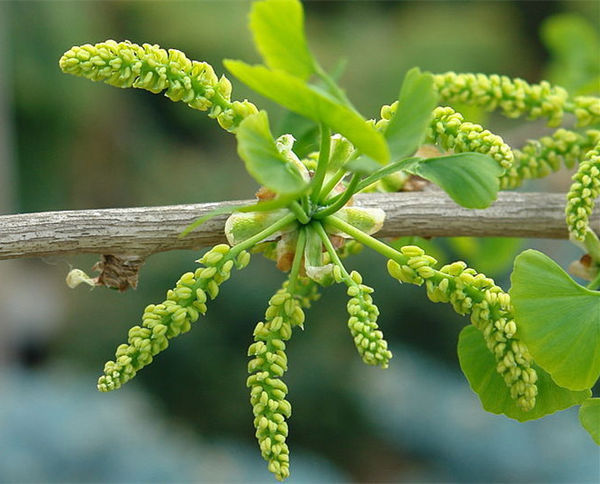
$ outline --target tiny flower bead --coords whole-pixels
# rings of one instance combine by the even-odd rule
[[[600,142],[594,148],[587,153],[583,161],[579,166],[578,171],[572,176],[573,183],[567,195],[566,220],[569,231],[571,235],[575,240],[584,241],[589,227],[589,219],[594,207],[595,200],[600,194]]]
[[[471,104],[480,106],[489,111],[500,109],[505,116],[514,118],[526,115],[529,119],[548,118],[548,126],[556,126],[561,123],[565,110],[569,109],[568,102],[568,93],[564,88],[550,85],[546,80],[538,84],[530,84],[519,78],[511,79],[506,76],[477,74],[459,74],[452,72],[434,75],[434,82],[442,102]]]
[[[248,364],[249,375],[247,382],[250,392],[257,438],[262,455],[268,463],[268,468],[279,481],[289,477],[289,450],[285,442],[288,432],[288,427],[285,421],[291,414],[291,404],[285,399],[288,389],[281,379],[287,368],[287,360],[284,341],[291,339],[292,327],[303,324],[304,314],[301,308],[302,304],[309,304],[312,296],[294,296],[288,290],[288,282],[270,299],[264,322],[258,322],[254,332],[254,342],[249,346],[248,355],[254,358]],[[302,283],[296,283],[295,287],[302,287]]]
[[[201,259],[206,265],[213,264],[209,267],[199,268],[195,273],[189,272],[181,276],[175,288],[167,292],[167,299],[161,304],[147,306],[142,317],[142,326],[135,326],[130,329],[128,335],[128,344],[120,345],[116,352],[116,361],[109,361],[105,366],[104,374],[98,380],[98,390],[105,392],[120,388],[125,383],[134,377],[137,371],[150,364],[154,356],[168,347],[168,340],[190,330],[191,324],[197,320],[200,314],[205,314],[207,295],[215,294],[214,289],[211,293],[210,287],[218,287],[217,279],[225,280],[222,273],[225,272],[228,276],[232,266],[232,261],[228,260],[229,245],[220,245],[207,252]]]
[[[112,40],[92,45],[76,46],[64,53],[59,62],[60,68],[66,73],[87,78],[94,81],[101,81],[122,88],[132,87],[147,90],[154,93],[165,91],[165,96],[175,102],[182,101],[192,108],[203,111],[211,110],[209,116],[216,117],[221,125],[229,131],[234,131],[244,117],[257,111],[256,107],[247,101],[230,103],[231,83],[223,76],[219,79],[210,65],[204,62],[191,61],[180,51],[173,49],[165,50],[156,45],[146,44],[140,45],[126,41],[118,43]]]
[[[537,140],[530,140],[519,150],[514,150],[515,162],[512,167],[500,178],[501,188],[517,188],[525,179],[540,178],[559,170],[563,165],[570,169],[583,158],[586,152],[593,148],[600,140],[600,130],[588,130],[583,134],[564,129],[559,129],[550,136],[546,136]]]
[[[350,298],[347,304],[347,310],[350,316],[347,324],[349,328],[357,349],[363,360],[366,364],[387,368],[392,355],[384,338],[382,333],[379,329],[377,322],[379,311],[377,307],[373,303],[371,295],[373,289],[361,283],[362,279],[357,272],[353,272],[351,276],[355,284],[349,286],[347,292]]]
[[[488,348],[498,362],[496,368],[509,388],[512,397],[521,408],[526,411],[534,408],[537,392],[535,371],[531,366],[532,360],[524,344],[515,338],[517,328],[512,312],[509,295],[496,285],[493,280],[468,267],[461,261],[446,265],[438,270],[434,269],[435,259],[424,254],[423,250],[415,246],[405,246],[399,251],[407,258],[401,262],[388,260],[388,270],[391,276],[403,282],[408,282],[419,285],[425,280],[428,297],[434,302],[450,302],[456,312],[463,315],[470,314],[472,324],[482,332]],[[414,275],[416,271],[420,271],[418,276]]]

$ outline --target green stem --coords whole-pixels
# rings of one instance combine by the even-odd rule
[[[300,223],[305,224],[309,222],[310,218],[306,213],[300,204],[296,201],[295,201],[290,204],[288,208],[294,213],[297,219]]]
[[[316,222],[316,221],[312,223],[312,226],[317,233],[321,239],[324,245],[330,256],[332,262],[337,265],[340,269],[343,277],[344,282],[348,285],[354,285],[356,284],[350,276],[343,265],[343,264],[324,229],[324,228],[321,222]]]
[[[323,187],[319,196],[319,201],[323,201],[328,194],[333,190],[345,175],[348,171],[343,168],[340,168],[328,181]]]
[[[338,218],[334,216],[328,216],[324,221],[325,223],[334,227],[349,235],[359,242],[366,246],[371,248],[386,257],[400,263],[404,263],[406,257],[399,252],[388,245],[380,241],[358,229]]]
[[[321,138],[319,155],[317,169],[312,181],[313,187],[310,195],[310,199],[313,204],[317,204],[322,186],[327,170],[329,159],[331,143],[331,131],[323,122],[320,126],[320,132]]]
[[[301,198],[301,204],[304,212],[308,214],[310,211],[310,206],[309,199],[307,195],[303,195]]]
[[[290,294],[294,294],[295,285],[299,274],[300,269],[306,243],[306,228],[301,227],[299,231],[298,238],[296,246],[295,253],[289,277],[289,286],[288,286]]]
[[[360,175],[355,173],[345,191],[342,193],[340,198],[336,200],[336,202],[316,213],[314,216],[315,219],[321,219],[328,216],[333,214],[343,207],[350,199],[354,194],[357,186],[360,180]]]
[[[340,219],[334,216],[329,216],[324,221],[324,223],[332,226],[342,231],[364,245],[378,252],[387,258],[393,260],[401,265],[405,265],[409,257],[405,255],[386,244],[365,233]],[[476,302],[481,302],[485,296],[482,291],[474,287],[466,286],[463,290]],[[429,279],[433,281],[437,284],[443,279],[447,279],[454,285],[454,278],[450,275],[434,269],[434,275]]]
[[[234,257],[241,252],[252,247],[266,238],[285,227],[296,220],[296,216],[294,213],[290,213],[273,224],[250,238],[232,247],[229,253],[230,257]]]

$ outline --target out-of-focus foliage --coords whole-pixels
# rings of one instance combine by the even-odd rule
[[[541,36],[551,55],[551,60],[547,68],[545,77],[552,80],[574,93],[581,94],[591,94],[600,92],[600,33],[597,28],[582,16],[575,14],[563,14],[548,18],[542,25]]]

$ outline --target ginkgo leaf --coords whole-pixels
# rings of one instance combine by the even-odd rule
[[[581,424],[589,433],[594,441],[600,446],[600,398],[588,398],[581,406],[579,412],[579,419]]]
[[[426,159],[412,163],[404,169],[408,172],[422,177],[434,183],[444,190],[455,202],[464,207],[481,209],[487,207],[496,200],[499,187],[499,177],[504,170],[490,157],[479,153],[468,152]]]
[[[487,347],[481,331],[473,326],[467,326],[460,333],[458,345],[458,355],[461,368],[474,392],[477,393],[484,409],[495,414],[502,414],[519,421],[533,420],[555,412],[581,403],[592,395],[590,390],[578,391],[572,391],[558,386],[546,372],[534,365],[538,375],[537,385],[538,391],[535,407],[531,410],[526,412],[516,405],[516,401],[511,398],[510,391],[503,379],[496,370],[496,360]]]
[[[309,185],[303,178],[296,167],[278,150],[270,130],[266,112],[262,111],[249,116],[241,122],[235,136],[238,141],[238,154],[244,160],[247,170],[258,183],[280,194],[292,194],[301,192]]]
[[[304,17],[302,5],[298,0],[267,0],[253,3],[249,18],[250,29],[253,33],[254,41],[267,66],[273,69],[280,69],[302,79],[308,78],[315,70],[315,62],[308,48],[304,32]]]
[[[600,292],[588,290],[578,284],[554,261],[540,252],[533,250],[526,250],[515,259],[514,268],[511,278],[512,285],[510,292],[519,336],[527,346],[536,362],[549,373],[560,386],[574,390],[581,390],[592,387],[600,375]]]
[[[434,109],[437,105],[438,95],[434,87],[433,76],[429,73],[423,73],[417,68],[413,68],[406,73],[399,96],[397,108],[386,129],[385,136],[390,148],[391,160],[395,161],[413,154],[422,143]]]

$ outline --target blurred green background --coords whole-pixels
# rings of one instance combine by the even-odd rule
[[[0,262],[0,482],[262,482],[271,480],[255,442],[246,381],[246,352],[255,323],[262,318],[268,299],[285,278],[271,263],[256,255],[248,269],[234,276],[190,333],[173,341],[170,348],[118,393],[102,395],[95,390],[96,377],[148,303],[160,301],[181,273],[192,269],[198,252],[182,251],[154,255],[144,264],[137,291],[69,290],[63,280],[71,265],[88,271],[96,260],[89,256]],[[73,45],[109,39],[149,42],[184,51],[190,58],[210,62],[220,75],[223,57],[259,61],[246,26],[249,1],[32,2],[0,1],[0,213],[175,204],[249,198],[257,188],[236,156],[234,138],[201,113],[147,92],[118,89],[62,74],[57,64],[61,54]],[[296,333],[289,346],[290,370],[286,376],[294,411],[291,421],[292,482],[596,482],[600,471],[597,447],[578,424],[574,408],[526,425],[485,413],[460,372],[456,356],[457,334],[467,322],[447,306],[430,304],[421,288],[398,285],[387,276],[383,259],[366,252],[347,261],[376,289],[375,300],[381,311],[380,323],[395,355],[390,370],[363,367],[346,330],[345,291],[330,287],[307,315],[306,331]],[[359,110],[367,117],[377,117],[380,106],[394,101],[404,72],[414,66],[440,73],[447,70],[507,74],[534,82],[548,76],[571,90],[584,92],[598,75],[600,3],[574,1],[305,2],[309,46],[329,69],[343,58],[347,65],[340,81]],[[581,255],[567,242],[460,239],[425,242],[443,260],[461,258],[507,286],[512,256],[524,246],[540,248],[565,265]],[[472,111],[467,114],[516,144],[548,132],[539,122],[526,125]],[[282,124],[285,113],[235,81],[233,98],[249,98]],[[567,190],[570,173],[562,172],[523,189]]]

